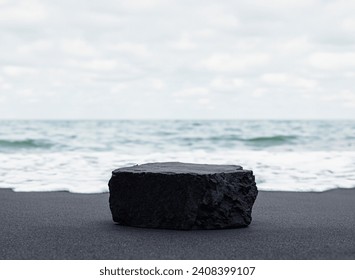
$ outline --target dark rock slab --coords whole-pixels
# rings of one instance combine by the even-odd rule
[[[253,172],[249,170],[243,170],[241,166],[233,165],[216,165],[194,164],[174,162],[151,163],[116,169],[112,173],[109,183],[110,196],[109,201],[113,219],[117,224],[141,227],[176,229],[210,229],[244,227],[249,225],[252,219],[251,214],[253,205],[258,193]]]

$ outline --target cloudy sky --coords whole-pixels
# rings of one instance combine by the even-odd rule
[[[144,119],[148,118],[179,119],[191,118],[196,119],[292,119],[355,118],[355,0],[251,0],[245,1],[223,0],[115,0],[0,0],[0,118],[4,119]]]

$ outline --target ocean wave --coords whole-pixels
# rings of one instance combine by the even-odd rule
[[[67,190],[71,192],[98,192],[107,191],[107,183],[113,169],[125,166],[160,161],[177,161],[197,163],[226,164],[240,164],[246,169],[253,169],[259,190],[307,191],[323,191],[334,188],[355,188],[355,122],[327,122],[327,126],[316,121],[299,122],[295,121],[288,122],[272,121],[257,122],[253,121],[177,121],[156,121],[152,122],[140,121],[81,121],[61,122],[13,121],[0,123],[0,187],[10,188],[19,191]]]
[[[277,135],[273,136],[270,136],[256,137],[244,139],[241,139],[248,144],[252,145],[263,146],[271,146],[278,145],[287,144],[295,140],[297,140],[298,137],[294,135]]]
[[[294,135],[286,135],[264,136],[254,137],[248,138],[244,138],[237,135],[217,135],[219,136],[201,137],[196,136],[194,137],[189,137],[177,138],[181,143],[190,144],[197,144],[203,142],[212,143],[210,144],[217,143],[228,143],[232,145],[234,143],[243,143],[249,146],[260,147],[278,146],[279,145],[289,144],[297,141],[298,137]]]
[[[43,140],[35,139],[12,140],[8,140],[0,139],[0,148],[1,150],[5,150],[28,149],[47,149],[53,146],[52,145],[52,144],[47,141]]]

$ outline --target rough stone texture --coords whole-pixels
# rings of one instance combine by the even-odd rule
[[[109,182],[110,197],[109,201],[113,219],[117,224],[141,227],[177,229],[209,229],[242,227],[250,225],[252,208],[258,193],[253,172],[249,170],[243,170],[241,166],[233,165],[209,165],[168,162],[166,163],[152,163],[117,169],[112,172],[112,177]]]

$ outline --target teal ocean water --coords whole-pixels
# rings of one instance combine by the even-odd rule
[[[355,121],[244,121],[238,120],[192,121],[118,121],[0,121],[0,188],[13,188],[16,191],[49,191],[64,190],[81,193],[95,193],[108,191],[107,184],[113,169],[129,165],[160,161],[176,161],[200,163],[237,164],[254,171],[259,189],[264,190],[303,191],[323,191],[335,188],[355,188]]]

